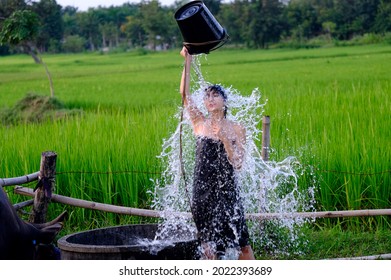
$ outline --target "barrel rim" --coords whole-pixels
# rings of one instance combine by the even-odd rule
[[[107,227],[99,228],[72,233],[62,237],[57,241],[57,246],[63,251],[81,253],[92,253],[96,254],[103,253],[120,253],[141,251],[147,251],[152,247],[147,245],[132,245],[128,244],[122,245],[101,245],[83,244],[68,242],[68,239],[77,235],[82,234],[87,234],[92,232],[103,231],[103,230],[120,228],[135,227],[150,226],[158,228],[159,224],[131,224],[127,225],[111,226]],[[197,242],[197,239],[190,239],[188,240],[183,240],[173,241],[172,245],[168,245],[165,247],[173,247],[177,245],[189,242]]]
[[[180,21],[186,20],[189,18],[180,19],[179,17],[180,13],[179,12],[184,10],[188,8],[190,6],[192,6],[198,3],[198,4],[202,4],[199,6],[204,6],[205,4],[200,0],[196,0],[185,4],[179,8],[177,10],[174,14],[174,16],[175,20]],[[199,12],[198,10],[197,13]]]

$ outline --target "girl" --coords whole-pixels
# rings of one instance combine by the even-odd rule
[[[241,168],[244,157],[245,129],[240,125],[231,121],[226,118],[227,106],[226,107],[227,96],[223,88],[218,85],[209,86],[205,91],[204,103],[209,115],[206,116],[197,108],[190,96],[190,73],[192,57],[184,46],[180,54],[185,58],[185,64],[182,76],[180,88],[184,105],[187,110],[191,120],[193,131],[197,139],[196,161],[193,185],[192,210],[194,219],[203,251],[203,258],[208,259],[225,258],[225,253],[229,250],[237,250],[239,259],[254,259],[253,251],[249,243],[249,234],[244,218],[244,211],[241,203],[235,175],[235,171]]]

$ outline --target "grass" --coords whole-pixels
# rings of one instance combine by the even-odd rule
[[[298,180],[301,188],[316,185],[316,210],[342,210],[391,207],[391,160],[390,138],[391,78],[390,74],[391,50],[389,45],[380,45],[291,50],[284,49],[268,50],[219,50],[202,59],[202,70],[206,80],[234,87],[246,96],[258,86],[267,104],[264,113],[271,116],[271,159],[278,161],[292,155],[300,159],[304,172]],[[80,109],[83,114],[55,121],[47,120],[42,123],[21,123],[17,125],[1,126],[0,152],[1,156],[0,177],[14,177],[39,170],[40,153],[49,149],[58,153],[57,173],[57,193],[78,198],[113,204],[148,208],[150,204],[151,179],[157,178],[161,170],[160,161],[155,157],[160,154],[162,141],[174,130],[178,121],[173,116],[180,104],[178,89],[183,60],[176,51],[140,55],[136,53],[102,55],[98,54],[48,55],[44,58],[53,76],[56,97],[69,109]],[[0,57],[0,110],[5,111],[30,92],[49,95],[49,85],[43,69],[26,56]],[[69,226],[63,233],[115,224],[145,221],[140,218],[120,217],[116,215],[66,207],[70,211]],[[354,232],[367,231],[377,232],[390,229],[390,219],[385,217],[339,220],[318,220],[317,226],[328,229],[336,227]],[[52,205],[52,215],[62,211],[64,206]],[[14,202],[21,199],[11,195]]]
[[[272,255],[260,249],[255,252],[259,259],[274,260],[287,260],[291,259],[300,260],[318,260],[344,258],[353,258],[386,254],[391,252],[391,231],[361,232],[344,231],[337,227],[337,228],[324,229],[320,230],[307,229],[305,235],[307,239],[307,245],[302,248],[301,254],[283,255]]]

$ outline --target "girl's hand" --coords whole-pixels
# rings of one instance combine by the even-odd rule
[[[182,56],[186,58],[189,54],[187,48],[185,47],[183,47],[180,53]]]
[[[220,126],[216,123],[211,123],[211,126],[213,135],[214,135],[218,138],[219,138],[220,128]]]
[[[212,131],[213,133],[218,139],[223,140],[226,138],[226,129],[222,123],[221,121],[219,122],[212,122],[211,125]]]
[[[185,48],[187,47],[183,47],[180,53],[185,59],[186,62],[191,63],[192,59],[192,55],[189,54],[187,49]]]

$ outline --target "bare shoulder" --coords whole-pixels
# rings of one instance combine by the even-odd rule
[[[235,132],[235,134],[239,136],[239,137],[243,137],[246,133],[246,130],[244,126],[238,123],[232,121],[228,121],[230,126],[232,127]]]
[[[231,126],[236,130],[234,131],[241,132],[245,133],[245,127],[239,123],[238,123],[231,121],[229,122],[233,125]]]
[[[190,119],[193,125],[193,127],[196,127],[205,122],[205,117],[203,113],[199,110],[197,106],[196,107],[190,98],[190,102],[187,105],[187,110],[189,114]]]

